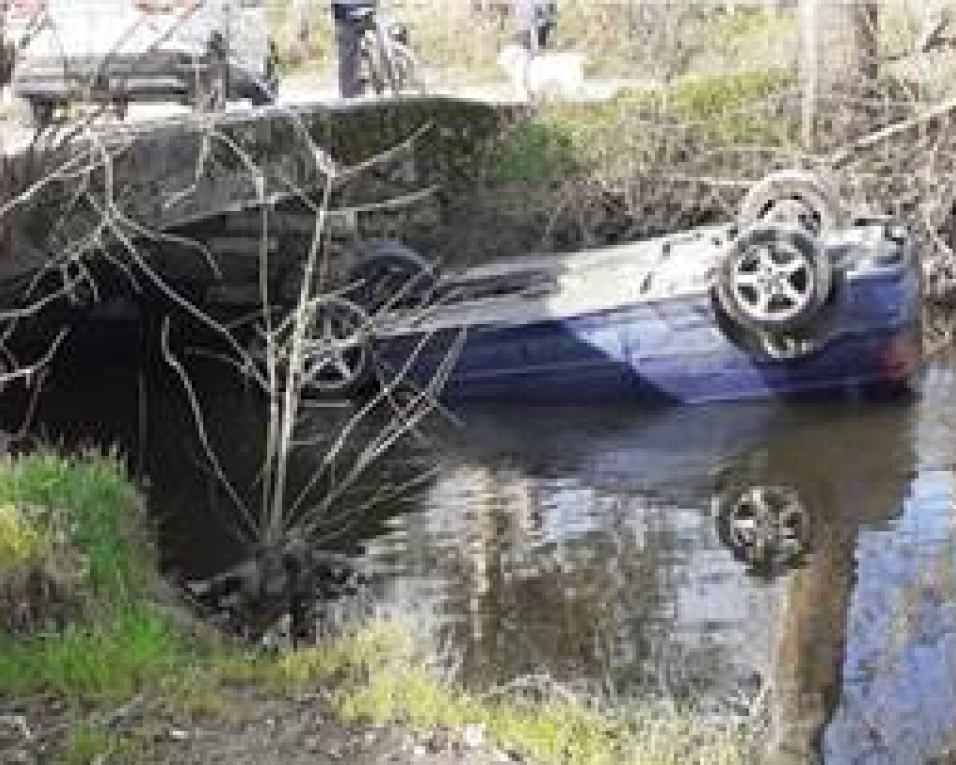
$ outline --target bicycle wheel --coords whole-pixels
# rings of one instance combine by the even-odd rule
[[[389,83],[386,66],[382,52],[382,47],[379,43],[376,32],[372,30],[367,30],[360,43],[363,89],[367,93],[369,89],[379,96],[384,93]]]
[[[421,94],[425,91],[424,84],[421,77],[421,65],[414,51],[407,45],[398,41],[392,41],[391,54],[392,69],[395,85],[398,91],[414,91]]]

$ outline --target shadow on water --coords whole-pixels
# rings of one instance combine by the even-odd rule
[[[956,381],[950,361],[938,365],[922,401],[861,405],[822,402],[796,405],[775,403],[668,409],[469,406],[455,410],[459,424],[436,418],[379,461],[360,485],[331,510],[322,544],[354,555],[368,575],[373,598],[418,618],[466,681],[483,686],[542,673],[595,692],[691,700],[707,709],[738,711],[758,697],[767,700],[772,735],[769,746],[785,761],[849,762],[865,750],[872,762],[922,762],[956,740],[945,704],[956,703],[956,625],[952,517],[956,423],[939,416],[956,402]],[[204,461],[182,390],[164,370],[148,369],[143,374],[122,370],[54,376],[37,412],[36,431],[65,444],[118,444],[148,486],[149,504],[160,524],[164,562],[190,576],[208,576],[244,557],[228,498]],[[254,503],[264,421],[262,401],[198,372],[211,438],[228,473],[244,484],[246,500]],[[311,408],[303,437],[313,444],[294,465],[294,482],[303,483],[323,456],[348,410]],[[416,491],[362,513],[349,512],[386,487],[393,487],[434,470]],[[360,449],[361,431],[348,449]]]

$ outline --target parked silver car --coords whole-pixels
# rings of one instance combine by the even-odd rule
[[[30,5],[34,13],[33,32],[21,44],[13,76],[13,93],[29,102],[35,122],[49,122],[56,107],[76,100],[112,103],[121,115],[132,100],[177,100],[203,110],[221,110],[228,98],[250,98],[256,105],[270,102],[279,84],[274,49],[270,41],[264,0],[33,0],[18,5]]]

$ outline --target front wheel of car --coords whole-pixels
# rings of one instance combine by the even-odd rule
[[[319,299],[308,309],[311,314],[308,333],[300,350],[303,356],[300,370],[302,391],[307,397],[323,399],[345,399],[360,393],[373,379],[373,364],[369,317],[363,308],[344,298],[330,295]]]

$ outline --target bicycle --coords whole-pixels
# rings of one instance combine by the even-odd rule
[[[411,45],[409,31],[405,24],[382,17],[373,7],[363,8],[357,17],[361,32],[360,53],[364,88],[370,88],[377,95],[382,95],[388,90],[395,94],[410,90],[421,93],[425,90],[421,77],[421,64]]]

